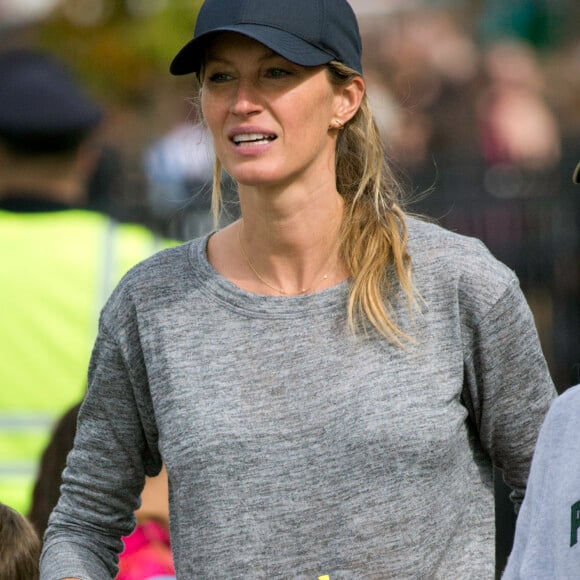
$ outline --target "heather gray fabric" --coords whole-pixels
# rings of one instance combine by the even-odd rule
[[[526,497],[518,516],[513,548],[503,578],[507,580],[577,580],[580,575],[580,385],[567,390],[553,403],[540,432],[532,464]]]
[[[42,580],[54,580],[65,576],[101,580],[113,576],[120,535],[129,533],[144,474],[157,474],[163,458],[170,478],[171,530],[178,579],[315,579],[324,574],[337,579],[492,579],[494,575],[494,520],[492,461],[502,468],[521,501],[537,432],[555,392],[541,351],[530,312],[513,273],[490,255],[481,243],[410,218],[410,244],[415,282],[426,304],[413,321],[400,294],[395,297],[396,321],[417,340],[401,349],[370,333],[355,337],[346,330],[347,283],[315,294],[296,297],[267,297],[244,292],[217,274],[206,260],[204,238],[161,253],[139,265],[124,278],[105,308],[91,364],[89,393],[81,411],[76,442],[64,475],[63,496],[52,516],[42,559]]]

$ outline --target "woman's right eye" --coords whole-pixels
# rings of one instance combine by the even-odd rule
[[[225,73],[220,72],[216,72],[208,75],[207,78],[210,82],[215,83],[221,83],[226,82],[232,79],[232,75]]]

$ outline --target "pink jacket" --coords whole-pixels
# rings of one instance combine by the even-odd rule
[[[132,534],[122,539],[126,547],[120,556],[118,580],[145,580],[158,576],[168,575],[173,576],[175,575],[168,531],[161,523],[155,520],[150,520],[145,522],[138,524]]]

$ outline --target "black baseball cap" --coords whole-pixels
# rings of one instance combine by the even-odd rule
[[[35,48],[18,48],[0,52],[0,138],[10,146],[31,153],[41,153],[69,149],[75,147],[84,137],[98,125],[102,117],[102,111],[99,105],[83,92],[66,66],[50,54]]]
[[[573,182],[577,184],[580,184],[580,163],[578,163],[573,174]]]
[[[306,66],[316,66],[326,64],[334,60],[339,61],[362,74],[361,56],[362,52],[362,42],[355,14],[346,0],[205,0],[198,14],[193,39],[180,50],[171,63],[170,71],[174,76],[200,72],[204,48],[209,38],[217,32],[236,32],[254,39],[295,64]]]

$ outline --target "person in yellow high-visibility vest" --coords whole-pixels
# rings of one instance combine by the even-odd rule
[[[20,49],[0,53],[0,266],[0,500],[23,513],[27,513],[39,459],[55,422],[65,410],[82,398],[85,387],[85,376],[100,308],[119,278],[132,266],[169,242],[159,238],[143,226],[118,223],[102,213],[86,210],[88,178],[94,166],[95,150],[91,141],[102,116],[100,107],[81,91],[68,71],[53,58],[34,50]]]

